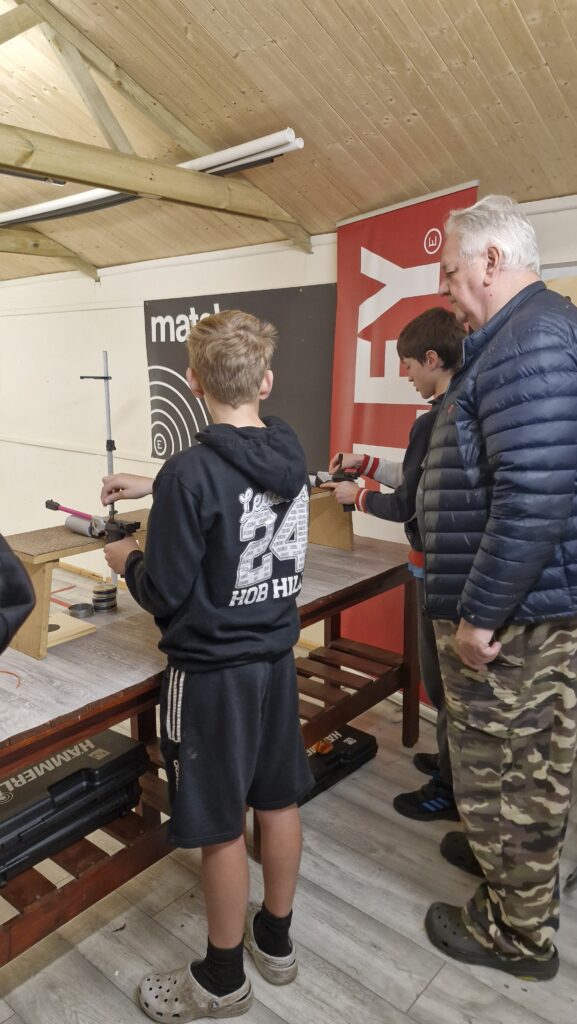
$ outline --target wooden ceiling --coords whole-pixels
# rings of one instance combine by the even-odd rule
[[[44,20],[0,45],[0,123],[104,148],[109,145],[50,43],[47,22],[62,29],[61,16],[85,39],[168,112],[163,120],[137,109],[124,90],[91,65],[91,74],[137,156],[173,165],[205,152],[216,151],[290,126],[305,139],[305,148],[234,178],[250,182],[311,234],[332,231],[338,220],[479,177],[481,193],[504,192],[521,201],[577,193],[577,0],[49,0],[0,0],[0,17],[19,7],[23,25]],[[30,225],[89,265],[98,267],[265,242],[286,237],[277,222],[150,198],[108,210]],[[0,174],[0,211],[79,191],[77,183],[58,186]],[[71,269],[67,260],[0,251],[0,280]]]

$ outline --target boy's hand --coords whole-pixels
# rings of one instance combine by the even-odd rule
[[[354,505],[358,493],[361,489],[355,483],[343,481],[338,483],[328,482],[321,485],[321,489],[328,489],[333,491],[333,495],[336,501],[343,505]]]
[[[363,456],[359,454],[349,453],[337,453],[332,458],[329,464],[328,472],[332,475],[340,469],[358,468],[361,464],[363,460]]]
[[[109,505],[121,499],[136,499],[150,494],[152,490],[153,478],[122,473],[104,476],[102,481],[103,485],[101,492],[101,501],[103,505]]]
[[[132,537],[127,537],[119,541],[116,541],[106,545],[103,550],[105,559],[111,570],[123,576],[128,556],[133,550],[139,550],[139,546]]]
[[[461,618],[455,638],[455,650],[462,662],[470,668],[481,671],[498,656],[501,650],[501,644],[493,638],[493,631],[477,627]]]

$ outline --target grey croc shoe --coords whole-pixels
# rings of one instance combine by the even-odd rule
[[[284,985],[294,981],[298,971],[298,964],[294,942],[291,940],[292,951],[287,956],[277,957],[267,954],[258,947],[254,935],[254,920],[260,909],[258,908],[250,911],[245,930],[244,941],[245,947],[252,957],[257,968],[266,981],[274,985]]]
[[[139,988],[139,997],[141,1008],[152,1020],[174,1024],[184,1024],[202,1018],[221,1018],[237,1016],[248,1011],[253,1001],[252,987],[248,978],[242,987],[229,995],[218,997],[206,990],[195,980],[188,965],[170,973],[156,974],[143,978]]]
[[[448,956],[465,963],[494,968],[528,981],[549,980],[555,976],[559,968],[559,958],[556,949],[550,959],[542,960],[526,957],[517,958],[499,955],[496,951],[487,949],[478,942],[468,930],[463,921],[461,908],[444,903],[438,902],[431,905],[425,918],[425,926],[429,941]]]

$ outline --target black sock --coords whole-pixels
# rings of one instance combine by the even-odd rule
[[[292,918],[292,911],[285,917],[280,918],[271,914],[263,903],[260,912],[255,916],[253,928],[256,942],[259,948],[268,955],[280,957],[290,955],[292,948],[292,944],[289,938],[289,931]]]
[[[245,975],[243,961],[243,944],[242,940],[237,947],[225,949],[213,946],[209,938],[205,960],[190,965],[191,973],[198,983],[209,992],[217,996],[227,995],[239,989],[245,983]]]

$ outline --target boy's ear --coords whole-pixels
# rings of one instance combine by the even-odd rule
[[[425,353],[424,365],[431,371],[436,370],[443,366],[442,360],[440,358],[438,353],[435,350],[431,349]]]
[[[269,369],[265,371],[265,372],[258,396],[260,400],[264,400],[268,398],[272,390],[273,384],[273,371]]]
[[[204,393],[194,373],[189,366],[186,370],[186,379],[189,387],[194,396],[198,398],[204,398]]]

